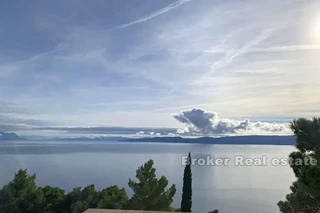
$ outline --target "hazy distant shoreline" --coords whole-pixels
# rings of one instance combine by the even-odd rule
[[[204,144],[212,144],[229,145],[227,144],[236,145],[295,145],[295,137],[292,135],[279,136],[273,135],[251,135],[249,136],[239,136],[213,137],[201,137],[195,138],[173,137],[143,137],[135,138],[120,136],[94,137],[90,137],[58,138],[60,137],[49,139],[36,139],[38,140],[30,139],[28,140],[32,141],[65,141],[82,142],[86,141],[88,142],[92,141],[101,142],[146,142],[169,143],[181,143]],[[29,139],[21,137],[13,133],[2,133],[0,140],[3,141],[14,141],[27,140]]]
[[[206,144],[233,145],[289,145],[294,145],[295,143],[295,137],[293,136],[230,136],[226,137],[215,138],[209,137],[192,138],[172,137],[162,137],[140,138],[135,138],[125,139],[121,141],[134,142],[154,142],[177,143],[191,143]]]
[[[229,145],[287,145],[292,146],[295,144],[295,140],[294,136],[288,136],[230,136],[217,138],[209,137],[190,138],[176,137],[151,137],[139,138],[117,137],[106,137],[88,138],[84,137],[78,138],[58,138],[48,140],[50,141],[63,141],[84,142],[88,142],[92,141],[101,142],[140,142],[152,143],[150,142],[159,143],[177,143],[200,144],[206,144]]]

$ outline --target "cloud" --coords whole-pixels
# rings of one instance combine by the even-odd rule
[[[34,130],[43,130],[62,131],[71,134],[107,134],[128,135],[146,135],[151,136],[166,135],[170,133],[175,133],[177,129],[173,128],[157,128],[129,127],[40,127],[38,128],[34,128]]]
[[[165,136],[172,137],[177,135],[173,132],[163,132],[162,134],[158,132],[159,133],[152,132],[148,132],[140,131],[136,133],[135,136],[140,137],[161,137]]]
[[[0,111],[12,114],[15,118],[26,119],[48,120],[62,126],[166,126],[173,127],[178,123],[167,114],[191,108],[211,108],[228,117],[259,116],[316,116],[315,112],[305,111],[319,108],[320,102],[314,98],[319,92],[318,81],[320,74],[317,69],[319,42],[310,39],[304,29],[310,22],[310,15],[319,11],[312,2],[290,3],[286,1],[263,1],[259,2],[237,1],[193,1],[171,0],[163,6],[158,6],[152,2],[145,2],[137,5],[137,1],[127,1],[125,7],[116,1],[85,1],[72,7],[72,12],[60,3],[42,4],[28,3],[32,11],[22,11],[17,23],[6,23],[2,27],[3,43],[0,55],[0,94],[3,100],[9,100],[38,113],[30,116],[22,110],[0,105]],[[206,73],[210,76],[197,84],[192,84]],[[125,19],[124,14],[139,14],[133,18]],[[269,28],[276,29],[270,35],[262,31]],[[291,22],[281,29],[277,26],[283,22]],[[299,51],[305,49],[315,49],[311,51]],[[118,26],[119,30],[109,30]],[[79,22],[79,13],[82,18]]]
[[[38,114],[36,112],[20,106],[16,104],[7,102],[0,102],[0,131],[12,131],[25,130],[29,130],[34,127],[53,125],[53,122],[33,118]]]
[[[6,125],[0,124],[0,131],[3,132],[10,132],[15,131],[26,130],[26,127],[22,126],[12,125]]]
[[[128,23],[120,25],[112,29],[119,29],[124,28],[140,23],[147,21],[151,19],[167,12],[171,11],[171,10],[176,8],[183,4],[193,0],[179,0],[165,7],[153,12],[150,14]]]
[[[142,131],[140,131],[135,134],[138,136],[142,136],[146,134]]]
[[[16,118],[11,116],[3,115],[0,114],[0,131],[5,131],[3,132],[10,131],[29,130],[31,130],[36,127],[43,126],[52,125],[52,122],[45,121],[36,119],[24,119]]]
[[[252,122],[248,120],[236,120],[225,118],[220,118],[216,112],[206,111],[202,109],[192,109],[183,111],[179,114],[173,114],[173,117],[178,121],[186,125],[186,129],[178,129],[177,133],[182,134],[205,135],[230,134],[289,134],[291,133],[288,128],[284,125],[274,123],[262,122]]]
[[[241,56],[241,55],[245,54],[253,47],[259,44],[268,38],[273,30],[274,29],[267,29],[262,32],[251,40],[247,42],[242,46],[238,49],[230,49],[228,50],[223,58],[214,62],[210,67],[210,71],[206,73],[200,78],[200,82],[207,79],[207,77],[211,76],[214,72],[231,64],[234,59]],[[198,83],[198,80],[194,81]]]
[[[320,45],[310,45],[307,44],[303,45],[297,45],[281,46],[277,46],[265,48],[253,48],[248,52],[271,52],[284,52],[293,51],[310,50],[320,50]]]
[[[280,46],[276,46],[261,48],[251,48],[247,50],[247,53],[264,53],[283,52],[297,51],[306,50],[320,50],[320,45],[306,44],[302,44],[304,45],[294,45]],[[226,53],[231,50],[229,50],[221,48],[211,48],[213,49],[203,50],[199,50],[197,51],[202,51],[208,53]],[[234,52],[240,51],[237,49],[232,49],[233,53]]]
[[[38,127],[41,126],[45,126],[52,125],[53,123],[53,122],[41,120],[39,119],[34,119],[30,118],[26,119],[21,118],[17,118],[13,116],[4,114],[0,114],[0,122],[1,124],[10,125],[22,125]]]

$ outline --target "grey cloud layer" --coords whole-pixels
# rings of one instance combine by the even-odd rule
[[[36,119],[32,118],[37,115],[37,113],[33,111],[12,103],[4,102],[0,102],[0,131],[5,131],[3,132],[12,131],[29,130],[34,127],[43,126],[53,125],[53,122]]]
[[[147,133],[150,135],[156,134],[157,133],[162,135],[166,135],[172,133],[173,133],[177,130],[173,128],[156,128],[130,127],[41,127],[35,129],[40,130],[49,130],[66,132],[72,134],[116,134],[123,135],[130,134],[143,133]]]
[[[35,127],[41,126],[45,126],[52,125],[52,122],[35,119],[25,119],[17,118],[13,116],[8,115],[0,114],[0,131],[5,131],[5,132],[9,131],[28,130],[29,130]]]

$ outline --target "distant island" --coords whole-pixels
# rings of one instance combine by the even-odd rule
[[[120,136],[114,136],[92,137],[72,137],[60,138],[58,137],[50,139],[41,139],[41,141],[66,141],[83,142],[88,141],[111,142],[146,142],[169,143],[187,143],[210,144],[216,144],[247,145],[295,145],[295,137],[292,135],[287,136],[263,135],[251,135],[249,136],[228,136],[215,138],[213,137],[184,138],[185,137],[160,137],[162,136],[154,137],[146,137],[132,138]],[[28,140],[28,139],[21,137],[16,134],[12,132],[8,133],[0,132],[0,141],[9,140],[11,141]]]
[[[129,139],[128,138],[120,136],[110,136],[108,137],[75,137],[63,138],[55,137],[57,138],[48,139],[46,140],[53,141],[121,141],[127,139]]]
[[[0,132],[0,140],[26,140],[26,139],[19,136],[14,133],[10,132],[8,133],[4,132]]]
[[[118,136],[120,137],[114,136],[108,137],[85,137],[63,138],[55,138],[49,140],[51,141],[75,141],[80,142],[85,141],[114,142],[146,142],[169,143],[187,143],[210,144],[230,144],[237,145],[235,144],[244,145],[295,145],[295,137],[291,135],[290,136],[260,135],[252,135],[250,136],[229,136],[216,138],[212,137],[187,138],[179,137],[160,137],[162,136],[154,137],[145,137],[133,138]]]
[[[176,143],[184,143],[219,144],[230,144],[237,145],[235,144],[244,145],[294,145],[295,143],[295,137],[290,135],[291,136],[267,136],[254,135],[250,136],[231,136],[215,138],[211,137],[190,138],[174,137],[161,137],[139,138],[135,138],[125,139],[121,141],[134,142],[155,142]]]

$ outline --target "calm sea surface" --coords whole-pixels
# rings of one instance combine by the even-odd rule
[[[230,158],[231,160],[227,166],[192,166],[193,178],[193,212],[206,213],[214,209],[218,209],[223,213],[272,213],[279,212],[276,203],[284,198],[289,191],[289,187],[295,179],[290,166],[273,166],[270,160],[274,158],[286,158],[294,148],[290,146],[265,146],[243,145],[218,145],[147,143],[92,142],[46,142],[24,141],[22,142],[0,142],[0,184],[3,185],[13,178],[14,173],[21,168],[27,168],[30,173],[37,173],[37,184],[41,186],[48,185],[62,187],[68,191],[75,187],[93,184],[99,189],[112,185],[116,185],[126,188],[130,197],[132,193],[127,186],[129,177],[134,178],[136,169],[150,158],[154,160],[158,178],[162,175],[166,176],[171,184],[176,184],[177,190],[173,206],[179,207],[181,199],[183,168],[181,164],[181,156],[191,151],[193,157],[199,158],[209,156],[215,158]],[[265,155],[266,165],[254,166],[245,166],[235,165],[234,158],[241,155],[247,158],[261,158]]]

